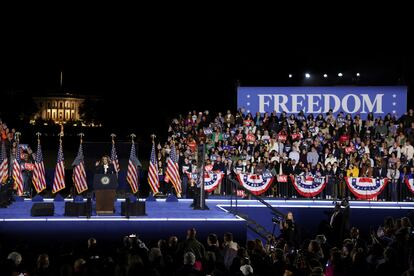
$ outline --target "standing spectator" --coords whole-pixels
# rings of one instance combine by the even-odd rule
[[[12,252],[7,256],[7,260],[5,264],[2,268],[2,272],[6,274],[3,275],[20,275],[22,274],[19,274],[24,272],[24,269],[21,268],[22,256],[20,253],[16,252]]]
[[[324,165],[327,166],[329,164],[333,165],[336,161],[337,163],[337,158],[332,154],[334,153],[329,153],[328,157],[325,160]]]
[[[359,177],[359,168],[352,163],[349,166],[348,170],[347,168],[346,176],[351,177]]]
[[[217,263],[224,266],[224,258],[221,249],[220,250],[218,239],[216,234],[209,234],[207,240],[206,255],[207,263],[207,267],[206,271],[209,275],[213,271]]]
[[[388,169],[387,174],[387,178],[389,179],[388,190],[388,200],[394,201],[394,202],[398,201],[398,190],[399,192],[398,185],[398,181],[400,177],[400,173],[398,169],[396,168],[396,164],[391,164],[391,167]]]
[[[297,226],[294,220],[293,213],[289,211],[283,221],[280,222],[280,228],[282,235],[283,239],[288,243],[294,244],[296,248],[299,244],[299,235]]]
[[[291,160],[295,160],[296,165],[299,162],[300,156],[299,152],[298,152],[294,147],[290,153],[289,152],[289,157]]]
[[[406,141],[405,145],[402,148],[402,153],[405,157],[406,159],[406,163],[409,165],[413,165],[414,149],[414,147],[412,146],[410,141]]]
[[[311,164],[314,168],[318,162],[319,158],[319,156],[317,152],[315,147],[313,145],[311,148],[311,151],[307,153],[307,162]]]
[[[399,184],[399,199],[402,201],[407,201],[409,192],[405,182],[408,181],[408,180],[410,176],[409,167],[407,166],[403,166],[400,173]]]
[[[49,260],[49,256],[46,254],[40,254],[38,257],[36,267],[36,269],[33,274],[35,276],[53,276],[54,274],[49,265],[50,265]]]
[[[192,252],[195,256],[196,261],[201,261],[205,256],[205,249],[203,245],[196,238],[196,228],[192,228],[187,231],[187,237],[185,241],[178,245],[177,254],[179,254],[179,256],[183,256],[187,252]]]
[[[184,159],[184,163],[181,164],[182,182],[183,195],[182,193],[183,198],[186,198],[188,194],[189,183],[190,181],[188,176],[187,173],[191,173],[192,171],[192,167],[190,162],[188,158],[186,156]]]
[[[334,198],[336,194],[334,191],[335,191],[336,177],[335,172],[334,172],[330,163],[328,163],[325,173],[326,179],[326,186],[325,191],[326,199],[330,199]]]
[[[194,276],[203,275],[200,271],[195,268],[196,258],[195,254],[194,253],[189,251],[184,254],[184,259],[183,266],[177,271],[176,275],[179,276],[185,276],[189,275]]]
[[[339,202],[337,202],[335,206],[334,211],[331,216],[330,220],[331,234],[331,239],[330,243],[335,246],[338,246],[342,240],[343,236],[343,227],[342,229],[343,221],[343,215],[341,211],[341,206]]]
[[[235,119],[233,115],[232,115],[230,110],[228,110],[227,113],[224,118],[224,122],[228,128],[229,128],[233,127],[235,123]]]
[[[229,232],[224,235],[223,248],[223,253],[224,263],[226,268],[229,269],[232,264],[238,253],[239,247],[237,243],[233,241],[233,237],[232,233]]]

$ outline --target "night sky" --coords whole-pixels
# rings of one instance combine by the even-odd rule
[[[300,39],[269,33],[267,37],[259,35],[251,37],[246,33],[241,36],[226,28],[216,35],[213,30],[207,33],[195,32],[175,25],[163,27],[152,31],[130,25],[115,24],[111,22],[102,26],[97,23],[72,26],[68,23],[53,30],[48,26],[25,27],[24,32],[9,31],[0,63],[1,73],[0,92],[11,91],[23,91],[26,96],[40,95],[59,90],[59,74],[62,69],[64,77],[63,83],[64,91],[88,95],[97,95],[103,98],[107,112],[106,126],[119,132],[134,131],[148,137],[153,132],[165,135],[169,121],[179,113],[185,113],[192,109],[216,111],[236,110],[236,83],[247,86],[333,85],[409,85],[409,95],[413,94],[413,55],[401,41],[389,47],[367,38],[336,42],[331,37],[323,39],[308,34]],[[313,76],[311,81],[305,81],[304,72],[310,72]],[[362,75],[358,81],[351,79],[357,71]],[[337,72],[342,72],[345,76],[340,82],[336,76]],[[325,72],[330,76],[327,81],[321,77]],[[295,76],[291,79],[287,78],[290,73]],[[132,94],[138,98],[132,100]]]

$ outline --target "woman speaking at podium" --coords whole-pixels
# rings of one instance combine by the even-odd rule
[[[101,158],[101,161],[97,161],[95,165],[96,167],[96,174],[113,174],[115,173],[115,169],[113,164],[110,161],[110,160],[109,156],[106,156],[106,155]]]

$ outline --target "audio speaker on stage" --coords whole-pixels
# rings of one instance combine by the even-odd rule
[[[53,216],[54,214],[54,203],[35,203],[32,205],[31,212],[31,216]]]
[[[145,202],[135,201],[137,202],[121,202],[121,215],[124,216],[144,216],[146,215],[145,211],[146,212]]]
[[[83,216],[90,217],[92,212],[92,207],[90,203],[86,202],[72,202],[68,201],[70,202],[65,202],[65,211],[64,215],[67,216],[72,216],[76,217]]]

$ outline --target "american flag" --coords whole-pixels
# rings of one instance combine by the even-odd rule
[[[78,193],[79,194],[87,190],[88,190],[86,175],[84,164],[84,157],[83,152],[82,143],[80,143],[78,153],[73,163],[72,164],[73,168],[73,172],[72,179]]]
[[[37,192],[38,193],[39,193],[46,189],[45,171],[40,141],[39,139],[38,143],[36,155],[32,182]]]
[[[8,159],[7,156],[6,152],[5,143],[3,140],[2,143],[0,155],[0,183],[3,184],[7,181],[9,173]]]
[[[60,141],[57,159],[57,163],[56,165],[54,179],[53,184],[52,193],[56,193],[65,188],[65,177],[64,158],[62,145],[62,141]]]
[[[150,158],[150,162],[148,176],[148,182],[154,194],[158,193],[159,191],[159,185],[158,170],[158,166],[156,156],[155,145],[153,142],[152,149]]]
[[[166,177],[168,181],[171,181],[176,191],[178,196],[180,196],[182,192],[181,189],[181,181],[179,172],[178,161],[177,163],[178,159],[177,157],[174,142],[171,147],[171,149],[169,157],[167,161],[167,164]]]
[[[116,150],[115,146],[115,142],[113,140],[112,144],[111,155],[111,161],[114,166],[116,172],[118,173],[120,170],[119,162],[118,159]]]
[[[127,181],[129,184],[133,193],[136,193],[138,190],[138,166],[142,166],[136,155],[135,144],[133,141],[131,148],[130,156],[128,165],[127,176]]]
[[[18,140],[17,141],[16,150],[16,154],[15,158],[13,162],[13,170],[12,174],[14,181],[14,189],[17,190],[17,194],[18,196],[22,196],[23,194],[23,178],[21,169],[20,164],[20,148]]]

